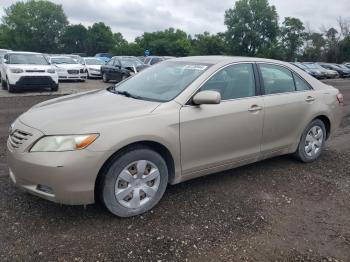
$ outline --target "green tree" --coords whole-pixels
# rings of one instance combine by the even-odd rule
[[[332,27],[325,32],[326,40],[326,47],[325,45],[326,50],[325,54],[325,58],[327,62],[338,62],[339,48],[339,43],[340,37],[338,31],[334,28]]]
[[[85,53],[86,51],[86,43],[88,36],[88,31],[83,25],[79,24],[77,25],[71,25],[67,26],[62,35],[60,39],[60,46],[61,50],[65,53]]]
[[[112,53],[115,55],[123,55],[138,56],[142,56],[144,51],[145,50],[136,43],[130,43],[126,42],[115,48],[113,48]]]
[[[30,0],[26,2],[18,2],[4,9],[5,13],[2,19],[4,36],[3,37],[7,42],[7,46],[15,50],[47,52],[53,52],[57,50],[59,39],[63,31],[68,24],[67,18],[61,6],[48,1],[40,0]]]
[[[305,31],[304,33],[305,28],[301,20],[297,18],[291,17],[286,17],[280,29],[281,39],[281,43],[284,48],[285,54],[285,59],[288,61],[292,61],[296,58],[297,54],[297,53],[303,45],[306,36]]]
[[[226,53],[226,48],[225,44],[224,39],[220,34],[212,35],[207,32],[202,33],[204,34],[199,34],[195,35],[195,38],[191,41],[193,50],[192,50],[191,54],[194,55],[222,55]]]
[[[306,48],[304,49],[303,60],[306,61],[320,61],[323,59],[325,46],[326,45],[326,41],[321,33],[318,33],[315,32],[308,34],[306,41]]]
[[[181,56],[186,56],[190,54],[191,50],[191,45],[190,41],[187,37],[187,35],[184,31],[177,29],[176,31],[174,28],[170,28],[163,31],[159,31],[150,33],[146,32],[141,36],[136,38],[135,41],[141,48],[150,50],[152,55],[160,55]]]
[[[95,23],[90,27],[88,28],[87,39],[87,50],[88,54],[93,55],[97,53],[104,52],[109,52],[114,46],[114,36],[112,32],[110,27],[106,25],[102,22],[97,22],[99,23]]]
[[[350,36],[347,36],[340,42],[339,47],[340,45],[339,56],[338,61],[341,62],[350,62]]]
[[[230,9],[225,12],[225,24],[227,27],[226,36],[226,40],[231,54],[238,55],[254,56],[264,54],[271,46],[274,42],[278,34],[278,16],[275,7],[269,5],[268,0],[240,0],[235,3],[234,9]]]

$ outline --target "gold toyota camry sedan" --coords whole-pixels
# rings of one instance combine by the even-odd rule
[[[110,212],[122,218],[140,214],[153,208],[160,200],[169,184],[175,184],[197,177],[233,168],[279,155],[291,154],[303,162],[311,162],[318,159],[324,148],[325,142],[339,125],[342,117],[343,98],[337,89],[322,83],[291,64],[273,60],[239,57],[209,56],[205,57],[190,57],[167,60],[143,71],[107,89],[66,96],[38,104],[20,116],[11,126],[7,145],[10,178],[16,185],[37,196],[62,204],[83,205],[93,203],[99,198]]]

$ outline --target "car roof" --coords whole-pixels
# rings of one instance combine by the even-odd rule
[[[230,56],[191,56],[189,57],[173,58],[169,60],[171,61],[192,62],[200,63],[215,64],[223,63],[248,62],[263,62],[278,63],[280,64],[285,62],[283,62],[278,60],[259,58],[252,57]]]
[[[42,56],[42,53],[35,52],[31,52],[19,51],[9,51],[11,52],[7,52],[7,54],[37,54],[35,55],[41,54]]]
[[[73,59],[73,58],[69,56],[65,56],[62,55],[58,56],[50,56],[50,58],[66,58]]]

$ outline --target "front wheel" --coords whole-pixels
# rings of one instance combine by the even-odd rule
[[[153,208],[161,199],[166,189],[168,181],[168,170],[165,160],[156,152],[146,147],[142,147],[127,151],[111,160],[103,175],[99,193],[104,204],[111,213],[121,217],[128,217],[141,214]]]
[[[1,78],[1,82],[2,88],[3,90],[7,90],[7,85],[6,81]]]
[[[319,158],[323,150],[326,138],[327,132],[326,134],[326,129],[324,124],[321,120],[317,119],[309,124],[304,131],[298,146],[297,152],[296,150],[295,154],[296,158],[305,163],[312,162]]]
[[[106,73],[104,72],[102,75],[103,82],[108,83],[109,81],[109,80]]]

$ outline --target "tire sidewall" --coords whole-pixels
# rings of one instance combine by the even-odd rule
[[[304,131],[300,141],[297,153],[298,153],[298,157],[304,162],[312,162],[318,159],[322,153],[325,145],[326,135],[327,137],[326,129],[324,124],[321,120],[317,119],[315,120],[314,120],[308,125]],[[305,143],[306,137],[311,128],[315,126],[317,126],[321,128],[323,132],[323,136],[322,145],[319,151],[316,155],[315,157],[311,157],[306,154],[305,149]]]
[[[109,81],[106,73],[104,72],[102,75],[103,82],[107,83]]]
[[[159,202],[163,195],[166,189],[168,182],[168,170],[166,164],[164,160],[159,154],[152,150],[148,149],[135,149],[127,152],[114,160],[106,171],[103,179],[103,183],[101,188],[102,192],[100,192],[104,203],[107,209],[112,213],[120,217],[128,217],[138,215],[143,213],[151,209]],[[122,170],[128,165],[133,162],[138,160],[147,160],[153,163],[158,167],[160,174],[160,183],[157,192],[153,198],[143,206],[137,209],[133,209],[127,208],[121,205],[117,200],[115,196],[115,185],[118,177]]]

